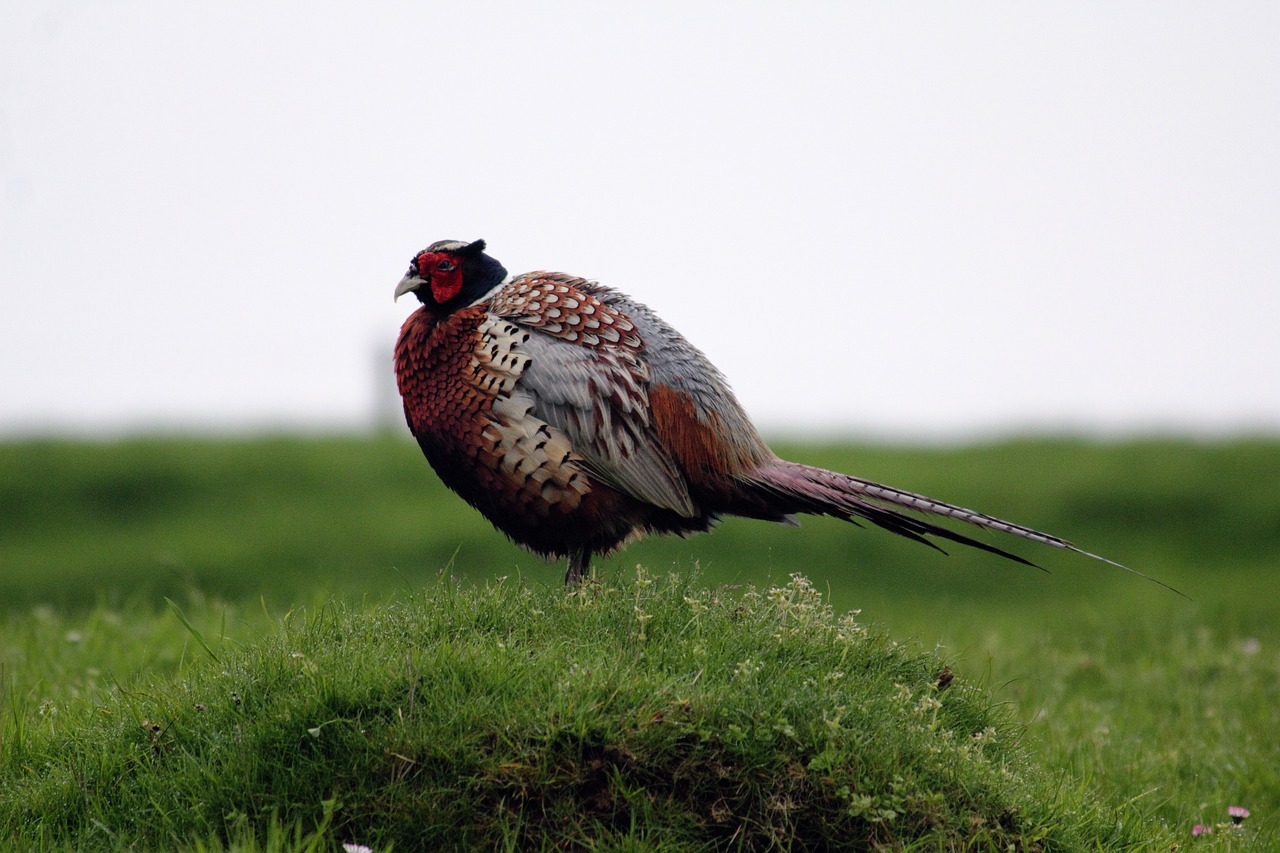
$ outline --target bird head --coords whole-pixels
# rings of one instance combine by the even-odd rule
[[[444,240],[435,242],[414,257],[406,274],[394,290],[396,299],[406,293],[413,292],[420,302],[431,308],[452,308],[468,305],[494,288],[506,278],[507,272],[500,262],[484,253],[485,243],[482,239],[468,243],[454,240]]]

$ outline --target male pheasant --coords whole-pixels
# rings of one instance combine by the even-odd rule
[[[959,542],[1032,566],[1026,559],[902,511],[941,516],[1104,560],[1057,537],[924,496],[779,458],[767,447],[718,370],[687,340],[642,304],[613,289],[561,272],[533,272],[514,277],[485,251],[485,243],[444,240],[418,253],[395,290],[396,298],[412,292],[422,304],[404,323],[395,350],[395,370],[409,428],[441,480],[517,543],[546,558],[568,558],[566,584],[584,580],[592,554],[608,553],[646,533],[687,534],[708,530],[725,514],[793,524],[796,513],[826,514],[856,523],[859,519],[936,548],[927,536]]]

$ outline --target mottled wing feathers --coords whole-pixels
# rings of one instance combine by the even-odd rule
[[[651,371],[650,402],[655,427],[664,444],[671,450],[694,484],[708,494],[716,496],[718,510],[764,518],[779,518],[777,513],[755,510],[739,501],[746,497],[737,486],[741,476],[776,459],[730,389],[727,380],[705,355],[646,306],[621,293],[591,282],[584,288],[601,301],[624,312],[638,330],[645,344],[644,357]],[[728,499],[734,506],[721,504]]]
[[[625,314],[594,297],[588,291],[592,284],[586,280],[561,273],[533,272],[517,277],[495,295],[490,304],[491,312],[562,340],[592,347],[610,345],[637,352],[643,347],[634,324]]]
[[[594,478],[645,502],[692,518],[696,513],[684,475],[654,429],[650,414],[650,368],[642,354],[645,345],[629,317],[586,292],[584,280],[554,273],[531,273],[515,280],[496,295],[489,307],[493,316],[528,331],[517,348],[526,361],[513,398],[529,406],[529,413],[565,435]]]
[[[533,336],[528,330],[501,318],[487,316],[478,328],[479,340],[472,362],[472,375],[476,385],[491,397],[488,409],[489,418],[480,435],[485,449],[495,460],[498,473],[528,494],[528,509],[545,518],[553,508],[574,509],[590,487],[580,471],[582,460],[563,435],[559,435],[533,413],[534,405],[529,395],[520,390],[519,384],[531,361],[522,346]]]
[[[530,359],[518,351],[521,341],[531,335],[530,331],[476,307],[455,313],[448,323],[439,323],[422,309],[407,320],[396,349],[396,374],[405,402],[406,419],[428,458],[447,484],[485,513],[516,505],[529,516],[542,518],[576,509],[590,488],[581,463],[564,435],[555,435],[545,424],[529,416],[530,405],[516,387]]]

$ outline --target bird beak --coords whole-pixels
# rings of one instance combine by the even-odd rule
[[[396,287],[394,295],[396,300],[404,294],[415,291],[427,283],[421,276],[413,274],[405,276]]]

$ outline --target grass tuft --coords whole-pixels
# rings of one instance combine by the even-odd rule
[[[9,846],[187,847],[204,850],[334,849],[342,841],[382,849],[904,849],[961,850],[1147,849],[1157,828],[1139,825],[1130,806],[1102,805],[1079,787],[1033,765],[1020,742],[1021,729],[987,691],[952,675],[947,661],[837,614],[804,576],[768,589],[709,587],[684,576],[653,577],[640,568],[632,578],[570,592],[504,580],[473,587],[442,578],[419,596],[374,607],[331,603],[286,615],[259,642],[222,647],[216,657],[184,615],[181,622],[210,654],[188,658],[174,675],[66,701],[56,720],[16,738],[7,722],[1,758],[0,835]]]

